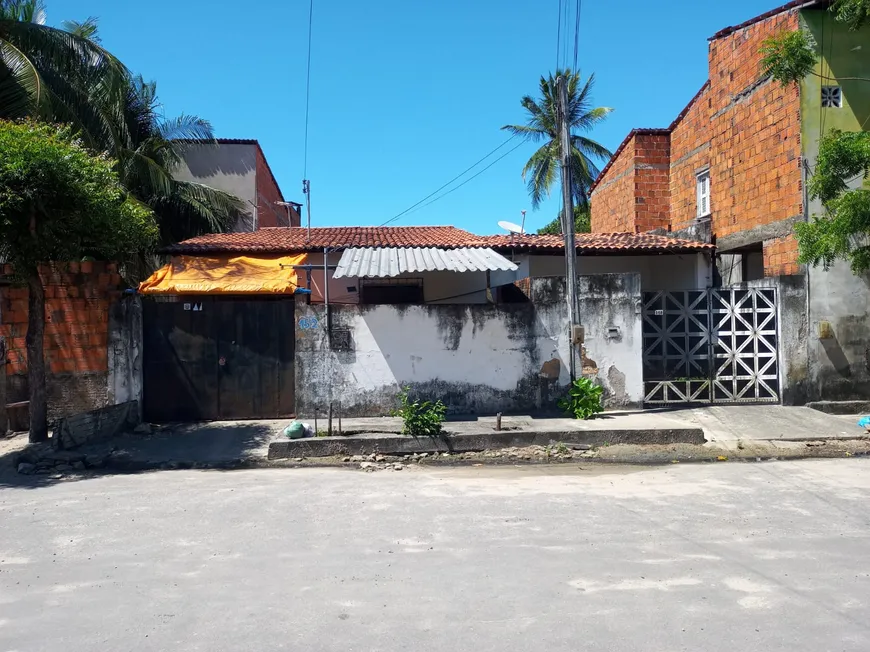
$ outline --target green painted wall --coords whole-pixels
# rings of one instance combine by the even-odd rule
[[[807,268],[807,398],[836,400],[862,398],[870,395],[870,274],[855,276],[845,262],[839,260],[827,270],[821,267]],[[870,77],[870,25],[853,32],[835,20],[831,12],[820,10],[803,10],[801,14],[802,27],[812,35],[822,59],[815,69],[817,73],[841,79],[825,81],[811,74],[801,83],[801,121],[803,153],[811,169],[815,167],[820,135],[832,128],[848,131],[870,130],[870,81],[843,81],[842,77]],[[821,86],[840,84],[843,94],[843,108],[821,108]],[[823,213],[819,201],[811,201],[808,208],[809,215]],[[822,337],[824,323],[826,333],[833,332]]]
[[[812,35],[821,59],[813,72],[838,79],[826,81],[815,75],[809,75],[801,84],[802,141],[805,155],[812,163],[816,157],[820,135],[831,128],[849,131],[870,130],[870,81],[851,81],[841,79],[845,77],[863,77],[870,80],[870,25],[865,25],[861,30],[850,31],[847,26],[835,20],[831,12],[823,10],[803,10],[801,14],[802,27]],[[841,85],[843,97],[843,108],[821,108],[821,89],[822,85]]]

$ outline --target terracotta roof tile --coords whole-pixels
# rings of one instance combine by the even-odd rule
[[[695,252],[713,250],[715,245],[648,233],[584,233],[575,235],[578,251],[582,253],[614,253],[627,252],[672,253]],[[483,245],[498,249],[559,250],[564,248],[562,235],[527,235],[509,235],[481,236],[478,241]]]
[[[406,227],[321,227],[309,229],[302,227],[286,227],[264,228],[254,232],[211,234],[200,236],[166,248],[166,253],[231,252],[269,252],[314,251],[329,247],[436,247],[451,248],[472,246],[479,237],[466,231],[450,226],[410,226]]]
[[[327,227],[311,228],[310,240],[304,227],[288,227],[266,228],[253,232],[203,235],[166,248],[165,253],[188,254],[228,252],[284,253],[321,250],[325,247],[436,247],[440,248],[475,247],[555,251],[563,248],[562,237],[557,235],[501,235],[481,236],[450,226],[412,226],[408,227]],[[673,253],[712,250],[714,245],[646,233],[589,233],[576,235],[578,251],[594,253],[646,252]]]

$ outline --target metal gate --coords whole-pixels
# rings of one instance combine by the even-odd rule
[[[740,403],[756,403],[779,402],[779,373],[777,353],[777,329],[776,290],[772,288],[720,289],[644,293],[643,312],[643,364],[645,404]]]
[[[283,298],[258,300],[205,297],[173,297],[169,301],[148,299],[143,302],[144,364],[143,411],[146,419],[155,422],[283,417],[292,414],[294,407],[295,302],[291,299]]]

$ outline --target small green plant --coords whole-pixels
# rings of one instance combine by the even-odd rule
[[[446,411],[446,406],[439,400],[434,402],[430,401],[411,400],[409,393],[410,388],[406,387],[399,392],[399,407],[391,412],[391,415],[401,417],[403,421],[403,427],[402,434],[413,436],[434,436],[441,433]]]
[[[569,390],[568,396],[558,401],[558,406],[573,418],[585,420],[604,410],[601,403],[602,387],[594,383],[590,378],[580,377],[575,380]]]

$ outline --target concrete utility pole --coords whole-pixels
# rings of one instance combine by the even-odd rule
[[[568,79],[563,75],[557,79],[559,95],[559,115],[562,193],[563,197],[562,229],[564,240],[566,263],[567,296],[569,320],[569,338],[573,345],[581,345],[583,341],[583,333],[579,320],[579,304],[577,294],[577,266],[573,208],[573,199],[570,166],[572,148],[570,138],[570,127],[568,117]],[[570,374],[573,381],[576,376],[574,348],[572,345],[572,354],[570,360]]]

